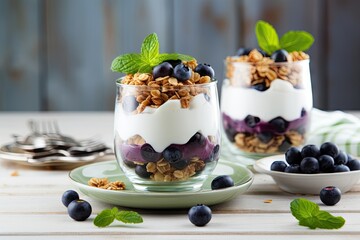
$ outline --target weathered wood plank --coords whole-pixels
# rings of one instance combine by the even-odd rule
[[[40,0],[31,0],[27,1],[23,0],[4,0],[0,2],[0,110],[4,110],[9,111],[40,110],[40,63],[39,46],[40,42],[39,31],[39,10]]]

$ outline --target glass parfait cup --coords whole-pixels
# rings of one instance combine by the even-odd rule
[[[214,169],[219,158],[220,142],[220,114],[216,82],[190,85],[164,86],[155,85],[151,86],[122,84],[118,80],[117,85],[117,93],[115,105],[114,140],[116,158],[121,168],[137,190],[146,191],[194,191],[199,190],[205,180]]]
[[[229,150],[233,153],[247,156],[254,159],[260,158],[269,155],[283,153],[291,146],[300,146],[304,144],[309,127],[311,111],[313,105],[311,81],[309,66],[309,60],[307,54],[293,53],[293,61],[285,62],[274,62],[269,58],[251,54],[258,54],[256,52],[251,52],[249,56],[235,57],[229,57],[225,60],[226,78],[223,83],[222,88],[221,108],[223,128],[225,133]],[[256,61],[251,62],[252,56]]]

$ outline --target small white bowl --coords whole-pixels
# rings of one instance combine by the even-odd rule
[[[360,170],[347,172],[330,173],[308,174],[284,173],[286,172],[270,171],[271,164],[275,161],[284,161],[285,163],[284,155],[277,155],[275,156],[267,157],[256,161],[254,165],[254,169],[258,172],[267,174],[271,176],[279,187],[283,190],[290,193],[299,194],[312,194],[319,195],[322,188],[329,186],[337,186],[343,194],[348,191],[359,181],[360,177]]]

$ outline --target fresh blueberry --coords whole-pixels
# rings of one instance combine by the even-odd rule
[[[247,115],[244,120],[246,125],[252,128],[256,126],[256,124],[260,122],[260,118],[255,116],[249,115]]]
[[[334,158],[335,164],[339,165],[342,164],[347,164],[348,160],[348,156],[345,152],[340,150],[337,156]]]
[[[210,208],[208,206],[201,204],[199,204],[195,206],[191,207],[188,213],[188,217],[191,223],[192,223],[196,226],[204,226],[208,223],[209,223],[212,217],[212,213]]]
[[[127,166],[131,168],[135,168],[136,166],[136,165],[133,161],[127,160],[126,159],[123,155],[122,153],[122,155],[123,163]]]
[[[334,161],[333,157],[332,157],[328,155],[321,155],[319,158],[319,163],[320,171],[326,173],[330,173],[334,171]]]
[[[214,79],[215,75],[215,73],[212,67],[208,64],[204,63],[205,64],[198,64],[194,70],[196,72],[202,76],[208,76],[212,79]]]
[[[349,172],[350,170],[348,166],[343,164],[339,164],[341,165],[335,165],[334,170],[334,172]]]
[[[308,144],[310,145],[306,145],[302,148],[301,152],[302,158],[311,157],[318,158],[320,155],[320,151],[318,147],[312,144]]]
[[[300,165],[296,164],[292,164],[294,165],[290,165],[285,168],[284,172],[289,173],[301,173]]]
[[[148,162],[155,162],[161,159],[161,153],[156,152],[150,144],[146,143],[142,145],[140,149],[140,152],[143,159]]]
[[[323,143],[320,147],[320,151],[321,155],[328,155],[332,157],[333,158],[334,158],[339,154],[339,150],[337,146],[333,143],[329,142],[327,142]]]
[[[125,112],[129,112],[128,113],[133,111],[137,108],[139,104],[136,100],[135,96],[131,95],[123,97],[122,106]]]
[[[250,53],[251,49],[245,48],[239,48],[237,51],[236,55],[238,56],[242,56],[247,55]]]
[[[171,64],[173,68],[177,65],[183,62],[179,59],[176,60],[167,60],[166,62],[170,63]]]
[[[161,77],[167,76],[171,76],[173,72],[173,66],[168,62],[164,62],[154,67],[152,72],[154,79]]]
[[[302,107],[301,114],[300,116],[303,117],[306,115],[307,115],[307,111],[303,108]]]
[[[198,132],[196,134],[191,137],[187,144],[192,144],[200,146],[205,146],[206,142],[206,140],[205,136]]]
[[[261,49],[257,49],[259,53],[260,52],[263,56],[264,57],[269,57],[269,56],[266,52]]]
[[[85,220],[91,215],[92,209],[91,205],[86,201],[81,199],[79,199],[71,202],[68,206],[68,213],[70,217],[77,221],[83,221]]]
[[[319,163],[317,159],[313,157],[306,157],[301,161],[300,166],[301,172],[308,174],[320,173],[319,172]]]
[[[64,205],[64,206],[68,207],[69,204],[74,200],[78,200],[79,198],[79,196],[77,192],[73,190],[68,190],[64,192],[62,196],[62,202]]]
[[[271,59],[275,61],[276,62],[287,62],[288,60],[288,52],[285,50],[281,49],[276,51],[271,55]]]
[[[217,145],[215,145],[209,157],[209,161],[211,161],[218,160],[219,156],[220,151],[219,153],[220,147],[218,143]]]
[[[139,176],[143,178],[150,178],[151,174],[151,173],[147,171],[146,166],[147,165],[137,165],[135,168],[135,173]]]
[[[164,150],[163,155],[164,159],[168,161],[172,167],[173,167],[180,170],[185,168],[187,165],[188,164],[186,160],[182,159],[182,154],[180,150],[178,148],[170,146],[171,147],[168,147]]]
[[[300,164],[300,163],[302,159],[301,153],[299,149],[295,147],[290,147],[285,153],[285,158],[287,163],[291,165],[294,164]]]
[[[270,169],[273,171],[275,171],[284,172],[284,171],[287,166],[287,164],[283,161],[274,161],[271,165]]]
[[[262,132],[257,135],[257,136],[259,140],[263,143],[267,143],[271,141],[270,140],[273,138],[273,134],[270,132]]]
[[[264,83],[257,83],[259,84],[252,85],[251,88],[255,89],[255,90],[259,91],[263,92],[261,91],[266,91],[268,89]]]
[[[234,186],[234,182],[232,178],[230,176],[226,175],[220,175],[222,176],[218,176],[212,180],[211,185],[211,189],[214,190],[225,188],[231,187]]]
[[[228,127],[230,128],[225,129],[225,133],[230,142],[235,142],[235,137],[237,133],[237,132],[234,128]]]
[[[327,186],[329,187],[324,187],[320,192],[320,198],[323,203],[328,206],[332,206],[339,202],[341,198],[341,192],[339,188],[332,186]]]
[[[179,81],[185,81],[189,79],[190,79],[192,70],[188,67],[181,63],[181,64],[176,65],[173,71],[173,76]]]
[[[360,161],[356,159],[350,159],[347,163],[348,168],[349,166],[350,171],[359,170],[360,170]]]
[[[286,120],[281,117],[277,117],[277,118],[272,119],[269,123],[274,127],[276,131],[280,133],[284,133],[286,130],[289,124]]]

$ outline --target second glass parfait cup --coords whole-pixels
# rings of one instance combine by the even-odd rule
[[[255,49],[245,56],[229,57],[225,60],[226,78],[223,83],[221,98],[221,107],[223,128],[232,152],[256,158],[284,152],[291,146],[300,146],[305,142],[310,122],[310,113],[313,105],[312,98],[312,92],[309,65],[309,58],[307,54],[296,52],[290,53],[288,62],[274,62],[271,58],[264,56]]]
[[[178,84],[175,78],[163,78],[164,85],[136,85],[122,84],[120,79],[117,83],[117,96],[115,106],[115,151],[118,162],[125,174],[137,190],[158,191],[194,191],[199,189],[205,180],[215,167],[219,158],[220,142],[220,115],[216,82],[190,85]],[[152,76],[138,74],[133,77],[143,78]]]

